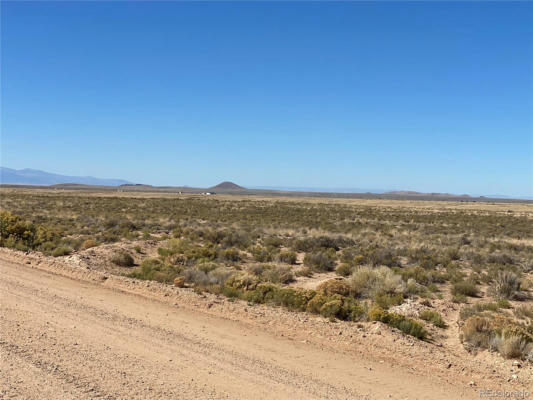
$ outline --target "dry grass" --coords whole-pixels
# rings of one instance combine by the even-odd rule
[[[494,295],[497,305],[480,310],[465,308],[464,343],[472,347],[489,348],[495,333],[485,334],[482,320],[471,318],[490,318],[490,314],[502,314],[507,307],[499,303],[501,296],[514,301],[526,299],[531,287],[533,256],[533,204],[379,200],[216,195],[211,197],[162,193],[93,192],[19,189],[0,189],[2,197],[2,232],[0,245],[25,250],[31,249],[60,256],[108,244],[123,242],[157,241],[159,248],[157,255],[145,256],[141,247],[131,251],[140,265],[125,272],[136,278],[188,286],[254,302],[270,303],[296,310],[314,312],[330,318],[361,320],[370,318],[367,311],[376,305],[385,310],[408,299],[420,302],[454,296],[456,301],[464,303]],[[345,279],[325,282],[315,290],[302,291],[287,287],[295,281],[324,271],[334,271]],[[419,333],[417,325],[384,313],[381,320]],[[431,310],[423,312],[421,324],[445,326],[439,314]],[[516,312],[516,319],[528,320],[529,311],[525,309]],[[116,265],[131,268],[133,261],[122,262],[117,259]],[[512,354],[512,350],[502,347],[502,354]]]

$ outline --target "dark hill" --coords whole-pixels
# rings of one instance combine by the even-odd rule
[[[246,189],[232,182],[226,181],[217,185],[210,188],[210,189],[217,190],[239,190]]]

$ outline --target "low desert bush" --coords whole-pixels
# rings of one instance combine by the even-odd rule
[[[433,310],[427,309],[423,309],[425,310],[420,311],[419,316],[421,319],[430,322],[434,325],[440,328],[444,328],[447,326],[446,325],[441,315],[437,312]]]
[[[380,249],[371,250],[366,256],[367,262],[374,266],[386,266],[391,267],[399,265],[398,258],[391,249],[384,249],[382,248]]]
[[[467,296],[458,293],[452,296],[452,302],[457,303],[467,303],[468,301],[468,300]]]
[[[338,266],[337,266],[336,270],[335,270],[338,275],[345,277],[347,277],[353,273],[355,267],[354,266],[347,263],[343,263]]]
[[[269,268],[269,267],[267,264],[266,266],[261,264],[252,264],[247,267],[247,271],[251,274],[257,276],[262,276],[265,270]]]
[[[278,261],[284,263],[293,265],[296,264],[297,259],[297,255],[295,252],[291,251],[281,251],[278,255]]]
[[[128,276],[133,278],[145,280],[152,280],[164,283],[173,283],[174,280],[178,275],[181,270],[176,266],[166,263],[159,259],[153,258],[149,258],[142,262],[141,266],[132,271]]]
[[[487,258],[487,262],[490,263],[501,265],[510,265],[515,264],[515,261],[513,257],[508,254],[504,253],[492,253],[494,254],[489,254]]]
[[[384,309],[389,309],[390,307],[402,304],[404,300],[403,294],[399,293],[393,293],[395,294],[387,293],[379,293],[374,296],[374,300],[375,304]]]
[[[482,348],[488,348],[490,343],[491,337],[493,334],[493,330],[489,319],[485,317],[478,316],[474,316],[467,319],[462,329],[461,336],[461,340],[470,347],[475,348],[477,347]]]
[[[223,286],[225,286],[226,281],[233,275],[234,271],[229,268],[221,267],[217,267],[216,269],[212,270],[208,273],[209,280],[211,284]]]
[[[294,281],[294,276],[293,272],[291,268],[286,266],[275,266],[264,271],[262,275],[265,280],[269,282],[274,283],[286,284]]]
[[[228,248],[219,252],[219,258],[224,261],[237,262],[241,260],[242,256],[240,252],[236,249],[232,248]]]
[[[420,323],[412,319],[400,314],[389,312],[378,306],[374,306],[369,313],[369,319],[373,321],[379,321],[389,325],[398,329],[406,334],[413,336],[419,339],[427,339],[428,333]]]
[[[54,232],[48,229],[43,226],[39,226],[28,221],[17,215],[15,215],[8,211],[4,211],[0,210],[0,247],[7,247],[22,250],[35,249],[45,242],[55,245],[59,239],[58,235]]]
[[[313,276],[313,272],[312,269],[306,266],[304,266],[296,270],[295,271],[295,275],[301,277],[309,277]]]
[[[356,268],[348,280],[348,284],[351,288],[351,292],[357,297],[368,298],[374,298],[379,295],[384,294],[404,294],[406,290],[406,285],[401,276],[397,275],[389,268],[384,266],[376,268],[362,266]]]
[[[299,239],[293,242],[292,247],[295,250],[301,252],[317,252],[330,250],[337,251],[341,248],[354,244],[353,240],[347,237],[340,236],[336,237],[324,236],[320,236],[316,237],[310,237]]]
[[[134,260],[133,258],[128,252],[124,251],[119,251],[112,256],[111,261],[113,263],[116,265],[123,267],[132,267],[134,264]]]
[[[403,268],[397,267],[392,268],[394,272],[402,276],[402,277],[406,282],[412,279],[417,283],[423,285],[427,286],[436,283],[443,283],[447,280],[444,275],[434,270],[427,270],[419,266],[412,266]]]
[[[498,297],[509,299],[514,299],[518,297],[520,293],[521,287],[521,281],[517,274],[516,274],[511,271],[500,271],[498,274],[496,279],[492,288],[493,294]]]
[[[209,285],[210,281],[208,276],[205,272],[195,268],[189,268],[184,270],[182,275],[187,283],[190,283],[196,286],[203,287]]]
[[[477,286],[475,282],[471,280],[463,280],[453,284],[451,291],[452,295],[456,296],[459,295],[473,297],[478,297],[479,293]]]
[[[350,286],[343,280],[334,279],[330,279],[321,283],[317,287],[317,291],[322,293],[327,296],[331,296],[337,294],[343,296],[349,295],[350,291]]]
[[[320,252],[306,254],[304,258],[304,265],[316,271],[333,271],[335,268],[335,262],[331,254],[325,251],[318,251]]]
[[[250,274],[246,272],[241,272],[237,273],[234,273],[227,277],[224,284],[225,287],[229,287],[233,289],[246,290],[252,290],[256,288],[259,282],[256,276]],[[210,281],[208,276],[206,274],[206,278]]]
[[[508,358],[524,358],[531,348],[531,344],[527,342],[524,338],[518,335],[496,335],[491,342],[491,348],[499,352],[503,357]]]
[[[460,311],[460,319],[465,320],[473,316],[481,314],[485,312],[500,312],[501,309],[509,308],[510,306],[509,302],[503,299],[501,299],[496,302],[482,303],[477,303],[473,305],[469,306],[464,306]]]
[[[198,263],[196,266],[197,269],[202,271],[207,274],[216,269],[219,267],[219,264],[218,264],[214,262],[201,262],[203,263]]]
[[[282,246],[284,242],[282,238],[275,236],[266,236],[262,241],[262,242],[265,246],[270,247],[278,248]]]
[[[525,319],[531,319],[533,323],[533,305],[521,305],[517,307],[516,307],[514,311],[514,313],[518,318]]]
[[[61,246],[56,248],[52,251],[52,256],[56,257],[65,256],[71,254],[72,250],[70,248]]]
[[[96,240],[92,239],[87,239],[82,243],[81,248],[85,250],[86,249],[87,249],[98,246],[98,242]]]
[[[497,351],[503,356],[507,358],[527,358],[533,346],[533,325],[525,325],[514,322],[507,317],[500,315],[491,316],[474,316],[467,319],[464,324],[461,331],[461,339],[468,349],[476,348],[487,349]]]
[[[273,253],[269,249],[259,246],[253,246],[250,251],[255,261],[262,262],[269,262],[273,260]]]

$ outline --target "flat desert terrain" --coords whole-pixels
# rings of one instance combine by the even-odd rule
[[[246,197],[242,196],[180,196],[164,194],[85,193],[3,189],[0,258],[0,399],[154,399],[169,398],[192,399],[475,399],[488,390],[528,394],[533,385],[532,348],[532,204],[524,204]]]

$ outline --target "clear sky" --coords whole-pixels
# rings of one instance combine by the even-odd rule
[[[226,179],[247,186],[285,186],[394,189],[482,194],[533,195],[533,2],[426,2],[394,3],[340,2],[200,3],[182,2],[2,2],[1,17],[2,52],[1,165],[12,168],[35,168],[57,173],[127,179],[138,183],[207,186]]]

